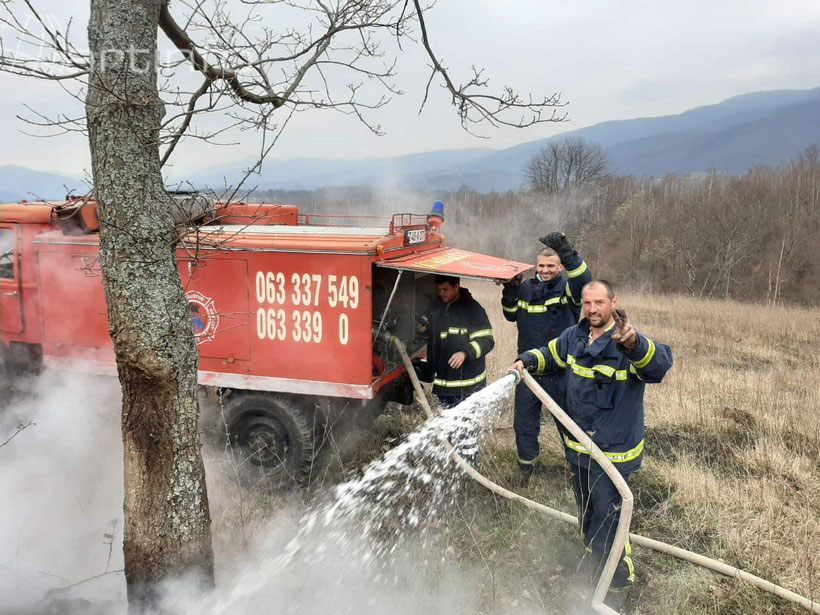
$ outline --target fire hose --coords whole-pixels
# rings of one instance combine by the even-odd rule
[[[517,381],[522,380],[548,409],[590,453],[592,457],[614,482],[622,497],[621,513],[612,548],[598,582],[590,606],[599,613],[610,615],[618,613],[603,603],[627,536],[634,544],[664,553],[747,583],[796,604],[813,613],[820,613],[820,604],[767,580],[715,559],[650,538],[628,532],[632,514],[633,498],[628,486],[613,465],[587,435],[538,384],[529,373],[520,374],[512,369],[510,373]],[[494,493],[552,518],[579,526],[578,517],[548,507],[504,488],[484,476],[463,459],[443,434],[439,434],[451,457],[461,469],[477,482]],[[413,385],[416,395],[428,419],[434,416],[403,342],[391,334],[390,339],[397,348]],[[617,480],[609,471],[617,473]]]

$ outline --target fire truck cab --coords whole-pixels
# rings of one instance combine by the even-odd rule
[[[234,203],[214,205],[196,221],[178,254],[179,270],[190,308],[192,332],[199,346],[199,383],[220,393],[226,430],[241,467],[255,477],[304,481],[318,452],[316,444],[336,415],[381,407],[388,401],[412,402],[412,393],[402,361],[384,332],[402,339],[412,357],[424,355],[426,340],[417,333],[416,321],[436,294],[432,274],[439,273],[475,278],[507,280],[530,269],[529,265],[446,247],[441,230],[444,209],[437,204],[429,214],[397,214],[387,218],[310,215],[288,205]],[[98,374],[117,375],[99,263],[99,228],[94,200],[73,199],[60,203],[19,203],[0,205],[0,357],[10,373],[26,368],[44,367]]]

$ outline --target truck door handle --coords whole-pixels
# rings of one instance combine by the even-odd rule
[[[9,296],[13,297],[18,295],[18,292],[16,291],[12,291],[10,292],[4,292],[3,295],[5,296]]]

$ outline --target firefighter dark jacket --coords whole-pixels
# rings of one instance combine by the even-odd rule
[[[518,357],[528,368],[534,367],[536,373],[563,371],[566,389],[565,411],[623,473],[631,472],[640,466],[644,444],[644,391],[646,383],[659,383],[674,362],[669,346],[654,341],[639,332],[636,347],[631,351],[616,343],[611,337],[614,327],[589,344],[589,322],[584,320],[549,342],[547,346],[526,351]],[[570,463],[587,467],[589,463],[589,453],[562,429],[567,458]]]
[[[518,353],[524,352],[558,336],[566,329],[578,323],[581,304],[581,292],[585,284],[591,280],[591,275],[585,262],[576,252],[572,259],[564,263],[567,275],[562,275],[548,282],[541,281],[536,277],[526,280],[518,287],[504,288],[501,302],[504,315],[508,321],[517,323],[518,331]]]
[[[427,362],[422,369],[427,372],[427,382],[432,377],[433,393],[437,395],[463,398],[485,385],[487,375],[485,363],[486,355],[494,348],[494,342],[491,325],[484,309],[472,296],[467,288],[460,288],[460,297],[448,305],[437,297],[432,303],[426,315],[430,324],[428,332],[427,355]],[[460,351],[466,352],[466,359],[461,368],[455,369],[451,368],[448,363],[451,356]]]

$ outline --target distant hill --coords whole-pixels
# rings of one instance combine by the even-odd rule
[[[450,190],[466,185],[480,191],[517,189],[525,183],[524,169],[533,155],[550,142],[570,137],[579,137],[601,145],[609,156],[612,173],[642,176],[662,176],[669,173],[698,173],[713,169],[738,173],[757,165],[782,165],[812,143],[820,143],[820,88],[804,90],[784,90],[749,93],[731,98],[717,104],[694,108],[681,114],[605,122],[505,149],[473,148],[433,151],[398,157],[353,160],[305,159],[266,162],[262,174],[253,176],[245,183],[244,189],[309,190],[324,187],[388,184],[438,190]],[[41,197],[62,199],[68,186],[81,191],[83,182],[55,175],[40,173],[19,167],[0,167],[0,200]],[[166,181],[170,184],[215,189],[236,183],[243,175],[248,162],[208,169],[190,177],[176,176],[172,170]]]
[[[785,90],[749,93],[728,99],[718,104],[700,107],[675,115],[606,122],[501,150],[475,149],[436,151],[395,158],[344,161],[319,159],[267,163],[262,177],[253,177],[253,183],[261,188],[290,189],[310,189],[333,186],[391,183],[433,189],[455,189],[465,184],[479,191],[518,189],[525,181],[524,169],[533,155],[550,142],[570,137],[579,137],[601,145],[608,154],[613,172],[641,176],[662,176],[669,173],[692,173],[713,170],[743,172],[756,165],[782,165],[812,143],[820,143],[820,88],[806,90]],[[236,169],[214,169],[206,176],[195,178],[194,185],[219,185],[218,177],[236,178]]]
[[[814,143],[820,143],[820,88],[808,90],[790,90],[752,93],[734,97],[715,105],[700,107],[675,115],[606,122],[495,152],[479,160],[455,166],[425,180],[430,187],[451,189],[465,183],[480,191],[514,189],[525,183],[524,170],[532,156],[551,141],[572,137],[579,137],[602,146],[608,154],[613,173],[643,176],[662,176],[669,173],[705,172],[713,169],[732,172],[743,172],[756,165],[780,165],[791,159],[801,150]],[[414,184],[422,178],[413,178]]]
[[[496,151],[490,148],[468,148],[464,149],[441,150],[388,158],[370,158],[355,160],[342,160],[307,158],[282,161],[272,160],[266,161],[261,176],[254,175],[247,180],[245,187],[250,188],[254,186],[265,189],[308,190],[323,187],[394,183],[405,184],[409,178],[426,177],[440,173],[441,169],[482,159]],[[219,191],[220,186],[235,185],[242,178],[252,161],[202,171],[194,177],[179,177],[175,175],[169,177],[170,183],[187,182],[197,187],[209,186]]]
[[[49,173],[36,171],[22,167],[10,165],[8,166],[0,166],[0,202],[15,202],[23,199],[28,200],[63,200],[70,191],[81,195],[89,188],[80,180]]]

